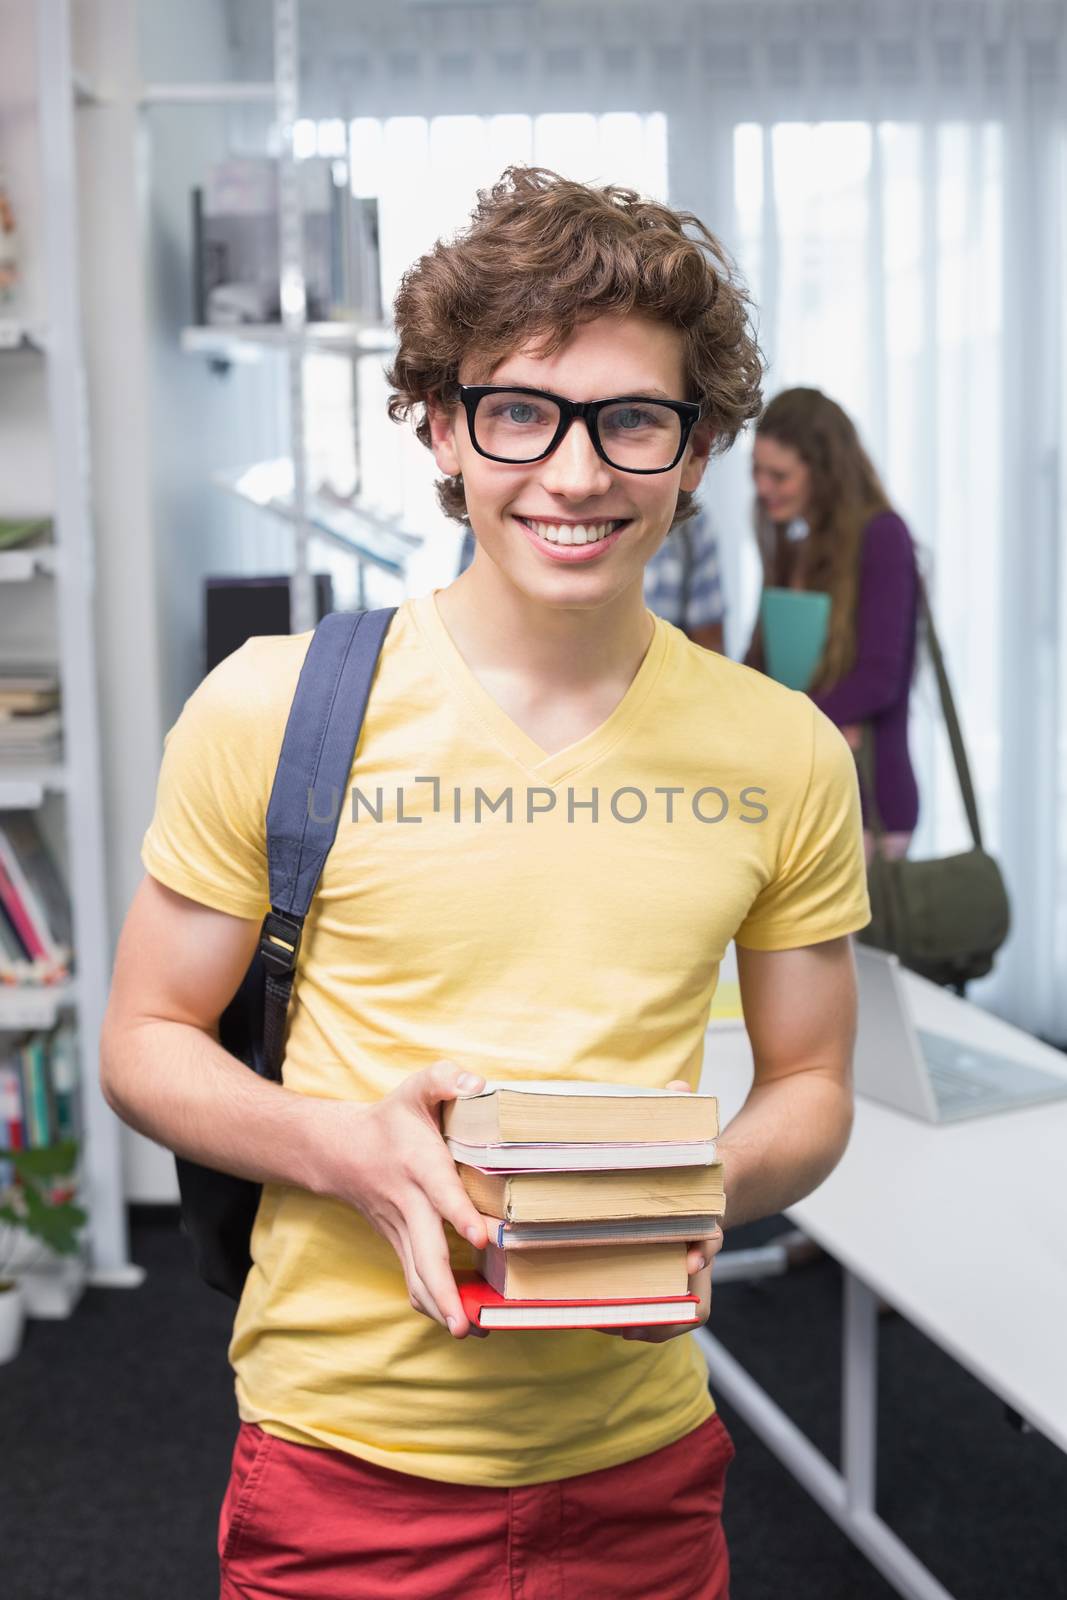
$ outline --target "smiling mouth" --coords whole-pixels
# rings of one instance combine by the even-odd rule
[[[563,525],[517,517],[527,529],[546,542],[561,545],[584,545],[596,543],[625,526],[632,519],[615,519],[578,526]]]

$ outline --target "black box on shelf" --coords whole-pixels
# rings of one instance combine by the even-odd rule
[[[291,578],[287,575],[210,577],[204,579],[205,675],[253,636],[287,634],[292,631]],[[314,574],[316,620],[320,619],[333,608],[332,580],[329,574]]]

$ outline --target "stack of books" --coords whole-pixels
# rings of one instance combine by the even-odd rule
[[[59,680],[55,668],[34,664],[0,663],[0,763],[32,762],[41,763],[57,760],[61,752],[61,717],[59,709]]]
[[[82,1130],[77,1093],[77,1063],[75,1033],[72,1023],[64,1020],[48,1031],[38,1030],[10,1039],[0,1053],[0,1152],[47,1148],[68,1139],[80,1139]]]
[[[0,984],[53,984],[70,974],[72,930],[69,897],[58,869],[32,812],[11,810],[3,813],[0,822]]]
[[[687,1242],[711,1235],[725,1207],[722,1167],[716,1160],[717,1104],[715,1097],[600,1083],[530,1082],[487,1084],[485,1092],[450,1103],[443,1109],[443,1131],[466,1191],[486,1222],[490,1243],[477,1259],[477,1273],[460,1276],[460,1290],[469,1320],[483,1328],[594,1328],[698,1323],[699,1299],[688,1291]]]

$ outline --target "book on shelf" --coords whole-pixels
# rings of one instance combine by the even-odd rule
[[[0,709],[7,711],[42,712],[58,707],[60,686],[57,670],[52,666],[33,663],[0,661]]]
[[[0,707],[0,763],[17,762],[46,762],[57,758],[60,752],[62,724],[59,710],[36,712],[8,711]]]
[[[472,1324],[482,1328],[508,1330],[550,1330],[683,1324],[696,1325],[700,1319],[699,1299],[696,1295],[649,1298],[631,1296],[624,1299],[587,1299],[571,1298],[508,1300],[477,1274],[461,1274],[456,1279],[465,1312]]]
[[[0,1150],[40,1149],[80,1137],[81,1127],[77,1093],[76,1042],[72,1023],[64,1020],[48,1031],[39,1030],[11,1040],[0,1058]]]
[[[482,1277],[505,1299],[566,1299],[655,1298],[688,1294],[687,1248],[684,1240],[663,1243],[578,1246],[531,1250],[503,1249],[490,1242],[484,1250],[477,1252],[476,1265]]]
[[[708,1094],[686,1094],[663,1089],[607,1083],[598,1084],[569,1080],[529,1080],[512,1083],[489,1082],[482,1093],[445,1104],[441,1121],[445,1136],[471,1145],[531,1144],[568,1142],[576,1144],[657,1142],[667,1144],[714,1140],[718,1133],[718,1113],[716,1097]]]
[[[58,759],[61,753],[61,720],[59,708],[59,681],[54,667],[12,662],[0,663],[0,764],[15,768],[28,762],[44,763]]]
[[[39,544],[45,542],[45,536],[51,531],[51,521],[46,518],[22,518],[0,518],[0,551],[22,547],[30,543]]]
[[[475,1145],[448,1138],[446,1143],[454,1159],[484,1172],[539,1171],[596,1171],[645,1169],[669,1166],[698,1166],[711,1164],[715,1159],[715,1140],[667,1144],[648,1142],[624,1144],[617,1143],[577,1144],[521,1144]]]
[[[635,1217],[594,1222],[583,1219],[566,1222],[508,1222],[482,1214],[489,1241],[502,1250],[521,1250],[525,1252],[571,1246],[650,1244],[681,1240],[686,1242],[711,1236],[718,1224],[718,1216],[697,1214],[655,1218]]]
[[[725,1209],[722,1164],[626,1171],[488,1173],[460,1162],[457,1169],[467,1194],[480,1212],[507,1223],[600,1222],[612,1219],[656,1219],[664,1217],[722,1215]]]
[[[72,932],[69,897],[32,812],[12,810],[0,815],[0,980],[8,982],[54,981],[70,972]]]

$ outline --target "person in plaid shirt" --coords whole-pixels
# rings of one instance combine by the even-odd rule
[[[693,642],[721,653],[724,649],[724,604],[719,569],[717,540],[706,511],[702,508],[695,517],[673,528],[659,549],[646,566],[644,576],[644,600],[650,610],[682,629]],[[473,560],[475,545],[474,535],[468,526],[464,533],[457,576],[468,568]]]

